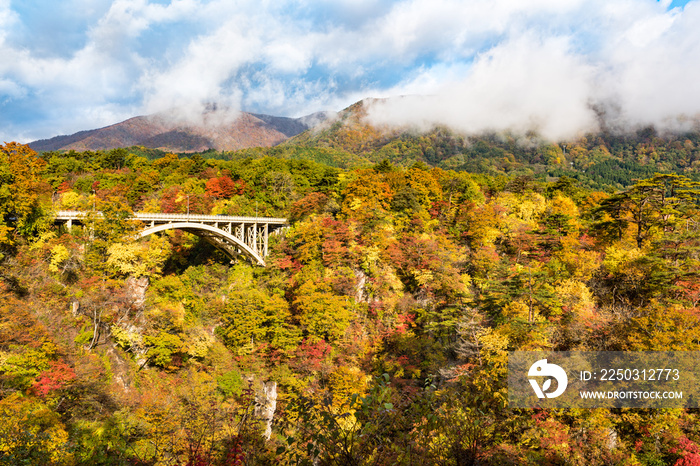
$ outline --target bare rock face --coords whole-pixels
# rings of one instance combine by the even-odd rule
[[[271,428],[274,415],[276,409],[277,393],[277,385],[275,381],[271,381],[269,382],[263,382],[260,391],[256,393],[254,414],[257,419],[259,419],[265,423],[265,430],[264,435],[267,441],[270,439],[271,433]]]
[[[112,380],[127,393],[130,391],[132,381],[129,372],[129,367],[126,361],[113,346],[107,347],[106,353],[112,366],[113,376]]]
[[[137,277],[129,276],[125,283],[125,290],[129,299],[130,299],[132,306],[137,309],[143,309],[146,301],[146,291],[149,285],[149,280],[146,276],[135,278]]]
[[[357,281],[355,289],[355,300],[358,302],[367,302],[366,299],[367,295],[366,290],[367,276],[362,269],[357,269],[353,271]]]
[[[609,427],[607,434],[607,439],[605,440],[605,444],[608,450],[612,451],[613,450],[617,448],[618,444],[618,440],[619,440],[617,432],[613,429]]]

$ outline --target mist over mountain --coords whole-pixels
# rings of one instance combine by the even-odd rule
[[[60,136],[28,143],[35,151],[66,150],[105,150],[120,147],[141,146],[175,152],[196,152],[211,149],[222,151],[237,150],[250,147],[270,147],[280,143],[295,135],[304,131],[326,117],[323,112],[299,118],[291,118],[241,112],[233,112],[212,108],[207,112],[195,114],[175,110],[144,116],[138,116],[103,128],[81,131],[75,134]]]
[[[700,160],[700,132],[697,118],[677,118],[657,126],[627,121],[613,104],[588,105],[589,121],[585,133],[580,125],[568,126],[578,131],[552,132],[552,128],[565,128],[569,123],[552,121],[538,124],[532,120],[530,125],[489,125],[487,115],[483,121],[457,118],[448,108],[442,113],[428,110],[442,97],[413,95],[388,98],[365,98],[338,112],[317,112],[298,119],[233,111],[213,105],[208,106],[204,112],[185,108],[130,119],[107,127],[34,142],[29,144],[36,151],[65,150],[107,150],[119,147],[139,146],[179,153],[214,151],[222,158],[235,159],[268,155],[280,158],[306,159],[341,168],[356,167],[385,161],[407,167],[417,162],[441,168],[480,173],[567,176],[594,186],[626,186],[634,179],[661,171],[680,171],[691,177]],[[244,149],[276,147],[274,151]]]
[[[431,125],[376,123],[371,113],[382,106],[402,105],[405,98],[390,99],[364,99],[339,112],[337,118],[329,119],[283,143],[269,154],[285,157],[286,151],[298,158],[303,154],[312,160],[328,163],[328,154],[333,154],[341,163],[332,162],[333,166],[352,167],[363,161],[365,165],[387,163],[406,168],[416,165],[499,176],[536,177],[543,179],[570,178],[591,189],[621,189],[656,173],[680,173],[700,182],[700,134],[696,120],[688,119],[674,127],[624,123],[614,108],[591,108],[595,118],[590,130],[565,139],[553,140],[534,130],[483,129],[469,132],[462,127],[435,123]],[[348,154],[354,154],[353,163],[347,163]]]

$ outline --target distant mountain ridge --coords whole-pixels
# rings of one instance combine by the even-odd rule
[[[232,151],[252,147],[269,147],[274,146],[306,130],[329,117],[326,113],[321,112],[299,118],[291,118],[241,112],[232,117],[215,111],[202,114],[201,121],[190,121],[179,118],[175,112],[164,112],[156,114],[136,117],[106,127],[35,141],[28,144],[35,151],[70,150],[107,150],[119,147],[139,146],[175,152],[197,152],[212,149],[220,151]]]
[[[700,183],[700,122],[691,130],[679,132],[660,131],[652,126],[635,128],[624,132],[606,128],[565,141],[548,141],[534,132],[520,133],[512,131],[467,133],[445,126],[436,125],[429,129],[376,123],[372,118],[373,106],[391,99],[366,98],[338,112],[318,113],[299,118],[290,118],[248,113],[231,114],[212,108],[204,112],[197,123],[177,118],[177,112],[136,117],[108,127],[28,143],[35,150],[101,150],[135,146],[173,152],[229,152],[207,155],[232,160],[263,157],[308,160],[344,169],[370,166],[385,162],[404,167],[425,167],[521,178],[570,179],[594,189],[622,189],[657,173],[679,173]]]

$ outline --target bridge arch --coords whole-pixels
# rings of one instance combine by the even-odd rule
[[[239,253],[247,257],[258,265],[265,266],[265,261],[260,255],[241,240],[235,236],[217,227],[203,223],[183,222],[175,222],[156,225],[147,228],[139,233],[140,238],[156,233],[172,229],[178,229],[189,232],[198,236],[202,237],[216,247],[221,250],[233,259]]]
[[[212,215],[135,212],[128,220],[139,220],[143,225],[143,230],[136,236],[141,238],[156,233],[172,229],[184,230],[201,237],[233,259],[242,256],[248,259],[254,264],[265,266],[265,258],[268,254],[269,234],[280,234],[288,225],[287,218],[257,217],[243,217],[223,215]],[[89,212],[75,211],[57,211],[55,218],[55,224],[65,224],[69,231],[73,225],[84,225]],[[92,212],[93,215],[102,216],[102,212]]]

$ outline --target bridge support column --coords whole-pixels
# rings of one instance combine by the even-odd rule
[[[260,254],[260,250],[258,246],[257,239],[257,234],[258,226],[257,222],[253,224],[253,235],[252,242],[253,248],[256,252],[256,253]]]
[[[263,257],[267,257],[268,255],[268,251],[269,231],[269,224],[265,222],[264,231],[264,252]]]

